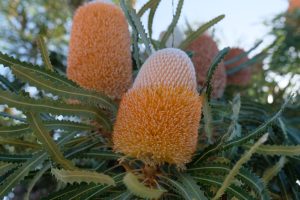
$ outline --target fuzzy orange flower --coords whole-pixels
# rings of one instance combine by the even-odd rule
[[[69,78],[73,80],[83,87],[89,89],[103,92],[109,96],[119,98],[130,87],[132,80],[132,67],[130,47],[130,36],[127,22],[123,13],[119,7],[110,3],[100,2],[92,2],[79,7],[74,16],[69,49],[67,74]]]
[[[300,9],[300,0],[289,0],[289,3],[288,12],[292,12],[296,10],[296,9]]]
[[[194,53],[192,58],[193,64],[194,62],[196,72],[197,80],[198,84],[203,87],[207,77],[206,76],[210,66],[214,58],[218,53],[219,51],[216,43],[210,36],[206,35],[201,36],[190,43],[186,50],[192,51]],[[212,93],[212,97],[217,98],[219,98],[223,96],[224,90],[226,86],[226,76],[224,64],[225,63],[221,62],[218,67],[213,76],[212,81],[212,86],[213,90]]]
[[[133,87],[122,98],[114,128],[113,137],[114,147],[115,151],[124,153],[128,156],[134,157],[139,159],[150,165],[157,165],[165,163],[175,164],[179,167],[182,167],[191,160],[192,154],[196,149],[198,138],[198,130],[201,113],[202,102],[196,90],[196,81],[194,69],[192,63],[186,54],[180,50],[170,48],[158,51],[148,58],[144,64],[135,81]]]
[[[231,75],[227,76],[227,81],[228,85],[246,86],[247,85],[250,83],[252,75],[251,68],[249,67],[247,67]],[[228,61],[239,56],[245,52],[243,49],[239,48],[232,48],[226,56],[225,55],[224,61]],[[225,66],[226,68],[226,70],[233,68],[242,64],[248,61],[249,59],[247,55],[242,57],[236,61]]]

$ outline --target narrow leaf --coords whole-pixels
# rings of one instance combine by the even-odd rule
[[[45,43],[44,38],[40,35],[39,35],[36,40],[37,44],[38,47],[41,53],[42,58],[45,66],[47,70],[52,71],[54,71],[53,67],[50,60],[49,55],[46,44]]]
[[[63,154],[60,151],[58,147],[44,127],[40,118],[36,113],[29,112],[27,115],[28,121],[30,122],[30,126],[33,131],[38,139],[43,145],[42,145],[54,161],[55,161],[59,164],[66,169],[71,170],[72,170],[76,169],[72,162],[64,158]]]
[[[163,189],[152,189],[143,185],[133,173],[129,172],[128,172],[123,179],[123,181],[127,188],[134,194],[139,197],[147,199],[157,199],[165,192],[167,192]]]
[[[287,161],[285,157],[283,156],[282,156],[277,163],[273,166],[265,170],[262,177],[263,181],[267,184],[276,176],[277,176],[277,175],[284,166]]]
[[[179,48],[184,49],[194,40],[204,33],[205,31],[220,21],[225,17],[225,15],[221,15],[204,24],[195,31],[192,33],[180,44]]]
[[[91,171],[81,170],[72,170],[72,171],[61,169],[57,169],[53,168],[52,167],[51,172],[56,178],[58,180],[62,182],[67,184],[68,183],[72,184],[76,183],[80,183],[84,182],[90,184],[88,183],[103,184],[114,186],[115,186],[115,181],[109,176],[104,174]]]

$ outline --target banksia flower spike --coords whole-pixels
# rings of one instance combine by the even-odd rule
[[[181,168],[192,159],[191,157],[196,148],[198,137],[198,129],[201,113],[201,109],[202,101],[196,89],[197,85],[194,68],[192,62],[184,52],[178,49],[168,48],[158,51],[148,58],[142,67],[132,87],[122,98],[114,128],[113,137],[114,147],[115,151],[124,153],[128,156],[135,157],[150,165],[157,165],[165,163],[174,164]]]
[[[85,88],[102,92],[112,97],[120,98],[123,93],[125,93],[130,86],[132,81],[132,68],[130,46],[130,36],[126,19],[123,13],[119,7],[106,1],[96,1],[81,6],[75,13],[73,22],[69,49],[67,73],[68,77],[76,82],[80,85]]]
[[[246,67],[235,73],[227,76],[227,84],[230,85],[245,86],[249,84],[250,83],[252,74],[251,69],[250,67]],[[232,48],[229,52],[225,57],[224,60],[225,62],[235,58],[246,52],[242,49],[238,48]],[[236,61],[225,66],[226,68],[226,70],[228,70],[235,67],[240,65],[248,61],[249,59],[247,55],[245,55]]]
[[[296,10],[296,9],[300,9],[300,0],[289,0],[289,3],[288,12],[292,12]]]
[[[192,58],[193,64],[194,62],[196,72],[197,80],[198,84],[203,87],[204,83],[205,84],[207,73],[212,62],[214,58],[218,53],[219,51],[216,43],[210,36],[206,35],[201,36],[190,43],[186,50],[191,51],[194,53]],[[226,86],[226,76],[224,64],[225,63],[221,62],[218,67],[213,76],[212,81],[212,85],[213,89],[212,93],[212,97],[217,98],[219,98],[223,96],[224,90]]]

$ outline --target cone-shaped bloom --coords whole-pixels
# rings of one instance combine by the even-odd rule
[[[113,139],[115,151],[124,153],[128,156],[135,157],[151,165],[158,165],[164,163],[169,163],[182,167],[191,160],[191,156],[196,149],[198,138],[198,129],[201,113],[201,109],[202,101],[196,89],[196,80],[194,68],[192,62],[184,52],[178,49],[169,48],[158,51],[148,58],[142,67],[132,87],[122,98],[114,128]]]
[[[296,10],[296,9],[300,9],[300,0],[289,0],[289,3],[288,12],[292,12]]]
[[[120,8],[112,3],[98,1],[96,2],[92,2],[79,7],[74,16],[69,49],[67,74],[69,78],[73,80],[83,87],[89,89],[103,92],[109,96],[119,98],[130,87],[132,80],[132,68],[130,46],[130,36],[127,22],[123,13]]]
[[[216,42],[209,36],[204,34],[196,39],[190,43],[186,49],[193,52],[193,55],[192,60],[195,66],[197,81],[202,88],[206,80],[207,73],[212,62],[214,58],[218,53],[219,51]],[[212,79],[212,86],[213,90],[212,93],[212,97],[217,98],[219,98],[223,96],[224,90],[226,86],[226,76],[224,64],[225,63],[221,62],[215,72]]]
[[[227,84],[230,85],[245,86],[249,84],[251,80],[251,76],[252,74],[251,69],[250,67],[246,67],[235,73],[231,75],[227,76]],[[228,61],[239,56],[242,56],[240,55],[245,53],[246,52],[242,49],[238,48],[232,48],[225,57],[224,60],[224,61]],[[235,67],[240,65],[248,61],[249,60],[247,55],[242,57],[236,61],[225,66],[226,68],[226,70],[228,70]]]

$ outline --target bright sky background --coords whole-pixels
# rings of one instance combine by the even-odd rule
[[[221,14],[226,14],[225,18],[215,26],[216,32],[215,31],[216,37],[219,41],[219,47],[222,48],[226,46],[240,46],[247,49],[252,47],[255,43],[257,41],[263,38],[267,35],[269,28],[262,23],[265,21],[269,21],[276,15],[286,10],[288,6],[288,0],[185,0],[182,15],[179,21],[179,28],[185,27],[185,19],[187,19],[191,25],[198,25],[211,19]],[[154,38],[158,38],[159,33],[167,28],[171,21],[172,17],[172,0],[162,0],[161,4],[160,4],[154,20]],[[147,0],[137,0],[136,8],[139,9]],[[178,0],[174,0],[174,10],[175,12]],[[147,17],[144,17],[143,22],[146,26],[146,21]],[[270,38],[265,38],[265,43],[269,42]]]

